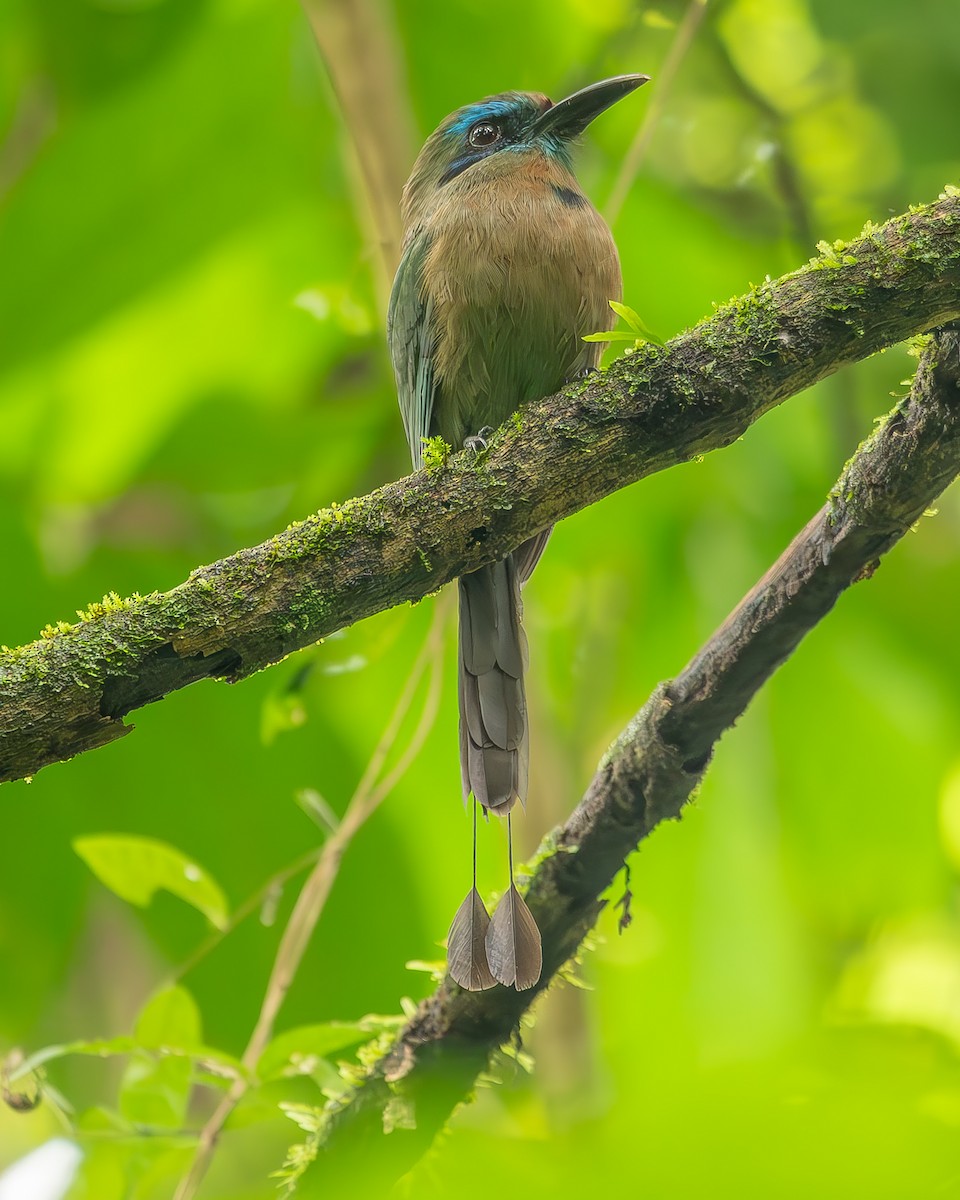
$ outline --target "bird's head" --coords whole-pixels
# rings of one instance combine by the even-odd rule
[[[560,161],[569,169],[571,144],[601,112],[648,81],[648,75],[632,74],[610,78],[588,86],[555,104],[546,96],[538,93],[506,92],[458,109],[447,117],[427,140],[420,152],[404,191],[403,202],[404,224],[409,230],[433,204],[439,190],[494,155],[537,149]]]

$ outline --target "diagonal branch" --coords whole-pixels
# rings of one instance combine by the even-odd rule
[[[434,995],[425,1000],[386,1056],[330,1117],[313,1146],[317,1156],[296,1185],[297,1197],[331,1195],[348,1182],[355,1194],[368,1185],[384,1190],[418,1160],[455,1107],[471,1091],[492,1050],[509,1039],[536,994],[575,952],[604,905],[601,898],[628,856],[661,820],[675,819],[706,770],[716,741],[739,717],[765,681],[828,612],[848,585],[871,576],[881,558],[920,518],[928,506],[960,472],[960,334],[942,331],[928,342],[911,391],[853,457],[822,508],[675,680],[660,685],[607,754],[576,811],[555,835],[556,850],[536,870],[527,897],[543,933],[544,971],[538,988],[524,993],[501,987],[485,992],[465,992],[447,977]],[[399,1111],[410,1118],[383,1138],[384,1122]]]
[[[23,776],[129,733],[122,716],[202,677],[238,680],[350,623],[402,602],[419,599],[464,572],[496,559],[534,533],[648,474],[732,442],[765,412],[833,371],[915,334],[960,316],[960,192],[952,188],[936,202],[869,229],[847,246],[830,248],[801,271],[764,283],[658,351],[648,346],[616,362],[608,371],[525,408],[506,424],[480,459],[465,454],[302,521],[262,544],[195,571],[187,581],[167,593],[91,606],[78,625],[52,629],[36,643],[0,654],[0,781]]]

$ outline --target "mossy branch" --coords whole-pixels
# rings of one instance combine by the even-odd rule
[[[381,1194],[423,1154],[458,1102],[469,1096],[492,1051],[512,1037],[525,1010],[577,949],[604,905],[602,897],[637,844],[663,820],[676,819],[706,770],[717,739],[740,717],[759,688],[852,583],[871,576],[881,558],[915,523],[960,470],[960,334],[943,331],[928,341],[911,392],[851,459],[823,507],[678,676],[657,689],[606,755],[576,811],[550,839],[554,849],[537,867],[526,897],[543,934],[544,972],[538,988],[524,992],[498,987],[486,992],[465,992],[449,978],[427,999],[368,1077],[329,1114],[300,1159],[308,1163],[295,1189],[298,1200],[336,1194],[348,1185],[354,1194]],[[406,1118],[398,1128],[394,1115],[400,1111]]]
[[[127,734],[124,715],[204,677],[238,680],[357,620],[404,601],[417,600],[463,572],[495,560],[525,538],[646,475],[733,442],[761,414],[847,363],[960,316],[960,192],[952,188],[936,202],[870,228],[850,244],[828,247],[805,268],[755,288],[661,350],[645,347],[599,374],[525,408],[503,427],[480,458],[465,454],[302,521],[262,544],[200,569],[170,592],[94,605],[77,625],[49,627],[36,643],[0,653],[0,780],[16,779]]]

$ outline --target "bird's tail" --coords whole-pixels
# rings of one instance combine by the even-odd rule
[[[472,796],[485,809],[507,817],[517,800],[525,804],[528,772],[528,732],[523,673],[527,664],[527,644],[521,621],[520,583],[530,574],[549,533],[533,539],[505,559],[460,578],[459,675],[461,775],[465,802]],[[534,985],[540,977],[542,957],[539,931],[529,909],[513,884],[512,845],[510,852],[510,885],[481,939],[478,935],[483,924],[475,888],[454,920],[447,941],[450,974],[465,988],[491,986],[494,980],[523,989]]]
[[[458,685],[460,716],[461,777],[465,802],[472,793],[483,808],[505,816],[518,799],[524,805],[527,787],[528,738],[524,678],[528,649],[521,621],[521,603],[515,559],[513,555],[459,579],[459,648]]]

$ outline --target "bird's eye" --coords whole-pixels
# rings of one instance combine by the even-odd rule
[[[499,126],[490,122],[480,122],[471,128],[468,137],[468,141],[471,146],[478,148],[488,147],[500,140],[502,133]]]

